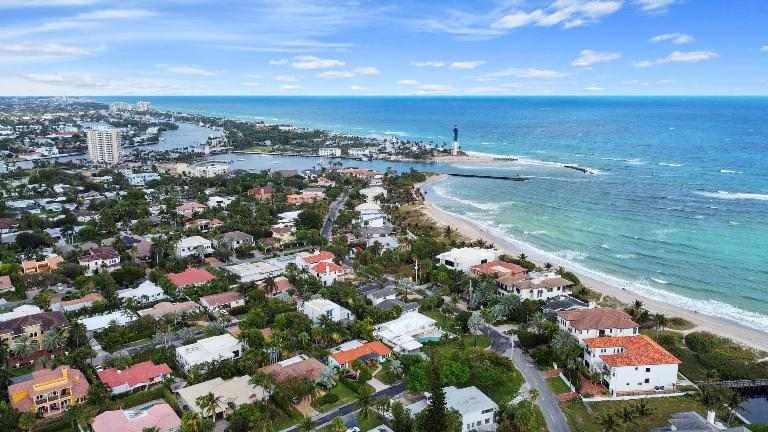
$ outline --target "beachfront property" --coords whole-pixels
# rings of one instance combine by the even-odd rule
[[[423,347],[421,342],[441,340],[440,339],[444,333],[439,329],[435,320],[418,312],[417,311],[403,313],[399,318],[375,326],[374,332],[374,336],[379,339],[392,348],[396,353],[410,353],[418,351]]]
[[[132,301],[138,304],[150,303],[166,299],[167,297],[162,288],[156,284],[148,280],[146,280],[134,288],[130,288],[117,291],[117,295],[121,302]]]
[[[365,197],[367,202],[373,202],[377,201],[379,196],[387,197],[387,191],[384,187],[378,186],[374,186],[365,188],[359,190],[359,193]]]
[[[250,384],[251,377],[247,375],[243,376],[235,377],[226,380],[219,377],[197,384],[185,387],[176,391],[177,398],[181,409],[191,411],[201,416],[210,417],[210,413],[198,405],[199,398],[212,393],[220,402],[216,405],[214,415],[218,418],[226,417],[239,406],[267,399],[270,395],[263,387]]]
[[[145,405],[136,408],[105,411],[95,417],[91,423],[91,428],[93,432],[139,432],[155,428],[159,432],[178,432],[181,427],[181,420],[172,407],[166,403],[158,403],[147,406]]]
[[[12,407],[21,412],[29,412],[44,417],[54,416],[62,413],[70,407],[81,403],[86,400],[90,386],[83,373],[77,369],[62,365],[52,370],[46,369],[39,370],[18,378],[15,384],[8,386],[8,395]]]
[[[385,361],[391,356],[392,350],[381,342],[377,341],[370,342],[358,340],[354,340],[342,344],[330,350],[328,361],[329,366],[339,369],[342,368],[350,368],[353,363],[358,360],[366,364],[372,362],[381,363]]]
[[[196,202],[187,202],[180,205],[175,209],[176,213],[186,218],[191,218],[198,214],[202,213],[208,209],[207,205]]]
[[[476,387],[472,386],[463,388],[457,388],[453,386],[443,387],[447,409],[457,411],[461,417],[462,431],[477,431],[479,432],[496,430],[496,414],[499,409],[498,405],[491,399]],[[405,408],[410,415],[414,417],[430,405],[427,398],[406,406]]]
[[[215,361],[239,358],[242,354],[243,350],[243,344],[238,339],[227,333],[220,335],[201,339],[194,343],[176,348],[176,358],[178,366],[182,369],[188,372],[193,366],[202,365]]]
[[[113,247],[96,247],[88,250],[87,254],[79,259],[79,264],[86,268],[86,274],[89,275],[99,271],[111,271],[119,267],[119,264],[121,259],[119,254]]]
[[[181,239],[177,243],[175,249],[175,253],[177,257],[183,258],[191,256],[203,256],[213,254],[213,246],[211,241],[200,236],[192,236]]]
[[[97,302],[103,302],[104,300],[103,296],[98,293],[89,293],[82,297],[77,299],[55,302],[50,304],[50,308],[54,311],[73,312],[86,308],[92,307]]]
[[[102,330],[112,325],[123,326],[137,319],[136,315],[129,311],[125,310],[119,310],[108,313],[89,317],[81,318],[77,321],[85,326],[88,332],[94,332]]]
[[[355,318],[351,311],[329,300],[321,298],[309,300],[299,303],[297,307],[299,311],[303,313],[308,317],[316,324],[320,322],[321,318],[325,317],[334,322],[355,320]]]
[[[164,363],[158,365],[151,361],[146,361],[132,365],[125,369],[109,368],[98,372],[98,378],[107,388],[111,390],[112,395],[118,395],[135,391],[144,390],[155,384],[161,383],[166,378],[172,376],[172,371],[168,365]]]
[[[386,223],[386,216],[382,211],[380,205],[374,202],[365,202],[355,207],[355,211],[359,213],[358,223],[364,227],[382,228]]]
[[[524,279],[527,273],[527,269],[516,264],[497,259],[470,267],[470,275],[474,277],[489,276],[495,278],[505,277],[506,278],[515,278]]]
[[[493,249],[489,249],[470,247],[455,248],[436,256],[438,263],[454,270],[458,270],[469,273],[472,267],[494,260],[498,257],[498,251]]]
[[[212,313],[218,313],[228,311],[233,308],[240,307],[245,305],[245,298],[238,291],[228,291],[220,293],[200,297],[200,304],[207,310]]]
[[[51,272],[57,270],[59,265],[64,262],[63,258],[56,254],[47,256],[44,260],[38,261],[31,260],[29,261],[22,261],[22,270],[24,274],[37,273],[42,273]]]
[[[169,282],[174,285],[178,289],[182,289],[188,287],[203,285],[216,279],[214,278],[216,277],[204,269],[190,267],[180,273],[169,273],[165,275]]]
[[[590,338],[583,340],[584,346],[584,361],[589,370],[600,373],[604,384],[613,396],[631,395],[673,390],[677,383],[678,365],[682,362],[649,337],[644,335],[635,336],[607,337]]]
[[[559,312],[557,315],[557,322],[560,329],[572,335],[582,344],[585,339],[608,336],[614,337],[639,335],[639,325],[625,312],[619,309],[605,308],[593,308],[591,309],[581,309]]]
[[[300,354],[279,362],[260,368],[259,372],[272,376],[275,383],[282,383],[292,379],[305,379],[314,382],[318,381],[328,367],[318,360],[303,354]]]
[[[503,293],[507,295],[516,295],[522,300],[544,300],[569,293],[569,288],[574,283],[552,272],[531,272],[524,278],[520,278],[512,274],[499,277],[496,281],[497,288]]]
[[[155,320],[167,315],[172,314],[180,315],[186,313],[197,311],[200,307],[197,303],[190,301],[175,303],[167,302],[161,302],[148,309],[139,310],[138,313],[141,316],[152,316]]]

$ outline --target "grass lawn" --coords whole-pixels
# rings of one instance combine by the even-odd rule
[[[285,413],[276,419],[275,420],[274,425],[275,430],[281,430],[289,427],[299,423],[303,419],[303,415],[295,409],[291,409],[289,413]]]
[[[331,410],[337,407],[357,399],[357,394],[351,389],[342,383],[338,383],[329,393],[338,396],[338,400],[334,403],[315,406],[313,407],[320,412],[326,412]]]
[[[454,326],[454,321],[452,317],[444,313],[438,309],[431,309],[429,310],[419,312],[437,321],[438,325],[441,329],[451,330]]]
[[[368,431],[373,429],[373,428],[386,423],[385,419],[377,413],[371,411],[365,419],[361,419],[358,415],[358,425],[361,431]]]
[[[643,417],[637,417],[631,425],[626,425],[618,430],[628,430],[640,432],[645,432],[657,427],[666,425],[671,414],[682,411],[696,411],[705,416],[705,409],[699,402],[689,397],[665,397],[663,398],[650,398],[646,400],[651,411],[650,415]],[[582,432],[602,432],[603,428],[597,421],[605,413],[619,413],[623,407],[633,407],[639,402],[635,401],[616,401],[588,403],[590,411],[580,399],[574,399],[561,405],[572,429]]]
[[[33,365],[27,365],[22,367],[18,367],[8,368],[9,373],[10,377],[16,377],[26,375],[32,373],[33,369]]]
[[[546,381],[550,389],[556,394],[567,393],[571,391],[571,390],[568,386],[559,376],[554,376],[556,377],[547,378]]]
[[[391,385],[399,381],[399,380],[394,374],[393,375],[389,366],[391,362],[386,362],[382,366],[381,370],[375,375],[378,380],[386,384]]]

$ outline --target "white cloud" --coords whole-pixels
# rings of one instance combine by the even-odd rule
[[[181,94],[189,89],[189,84],[183,87],[175,84],[150,80],[131,80],[115,79],[85,74],[39,73],[30,73],[18,76],[24,81],[14,83],[16,87],[22,87],[22,82],[33,83],[33,87],[29,87],[26,93],[45,94],[49,95],[54,94],[70,95],[89,94],[97,95],[136,94],[142,95],[153,94]],[[11,94],[17,94],[18,90]]]
[[[353,85],[349,86],[349,89],[353,91],[362,91],[367,90],[367,87],[358,85]]]
[[[295,91],[300,89],[301,87],[297,85],[282,85],[280,88],[281,90],[286,91]]]
[[[219,74],[219,72],[205,69],[196,66],[186,65],[180,65],[158,64],[157,67],[167,72],[179,75],[193,76],[200,77],[209,77],[214,76]]]
[[[657,60],[657,63],[689,62],[697,62],[709,60],[719,57],[717,53],[710,51],[689,51],[687,52],[675,51],[664,58]]]
[[[380,72],[377,67],[369,66],[367,67],[359,67],[354,69],[353,72],[360,75],[369,76],[375,76],[380,74]]]
[[[426,95],[427,94],[443,94],[451,92],[455,89],[451,85],[434,84],[423,84],[417,86],[417,93]]]
[[[285,59],[270,59],[268,62],[269,65],[284,65],[288,64],[289,60]]]
[[[243,82],[242,85],[246,87],[260,87],[262,84],[258,82],[249,81],[247,82]]]
[[[634,66],[638,68],[648,68],[654,65],[654,62],[649,60],[641,60],[643,61],[638,61],[634,63]]]
[[[678,0],[635,0],[635,3],[643,10],[649,12],[662,12],[666,11],[668,7],[678,2]]]
[[[492,28],[507,30],[532,25],[546,27],[561,25],[565,28],[571,28],[578,27],[599,21],[602,17],[610,15],[618,11],[622,5],[622,0],[555,0],[547,7],[528,11],[516,10],[503,16],[491,24]]]
[[[34,7],[51,7],[74,6],[87,6],[96,3],[101,0],[0,0],[0,8],[11,8]]]
[[[291,75],[278,75],[274,77],[275,82],[276,81],[283,82],[297,82],[298,80],[295,76]]]
[[[296,56],[291,66],[296,69],[306,70],[327,69],[329,68],[345,66],[345,62],[335,59],[326,59],[313,56]]]
[[[412,60],[411,65],[417,67],[436,67],[434,68],[444,67],[447,63],[443,61],[413,61]]]
[[[355,76],[356,75],[352,72],[348,71],[326,71],[316,75],[320,78],[351,78]]]
[[[93,52],[83,48],[72,46],[68,46],[55,43],[11,43],[7,44],[0,44],[0,53],[4,54],[0,60],[7,59],[10,57],[17,58],[29,58],[44,59],[70,57],[76,57],[89,55]]]
[[[768,45],[764,45],[761,47],[761,51],[766,52],[768,52]]]
[[[130,19],[150,17],[158,15],[155,12],[143,9],[103,9],[76,15],[74,19],[85,20],[109,20]]]
[[[681,33],[668,33],[664,34],[658,35],[650,39],[650,41],[655,43],[668,41],[674,44],[679,45],[690,43],[696,39],[692,36],[687,34]]]
[[[600,92],[605,90],[605,88],[595,85],[591,85],[593,86],[588,86],[584,88],[585,91],[592,92]]]
[[[458,61],[450,64],[450,68],[460,70],[471,70],[476,68],[486,63],[483,61]]]
[[[400,85],[409,86],[415,86],[420,84],[420,82],[416,80],[404,79],[406,80],[402,80],[398,81],[399,86]]]
[[[618,52],[601,52],[585,49],[580,52],[580,56],[572,61],[572,65],[578,67],[588,67],[598,63],[604,63],[614,61],[622,57],[622,54]]]
[[[547,80],[565,78],[567,74],[553,70],[548,69],[528,68],[510,68],[504,70],[488,74],[478,79],[480,81],[491,81],[499,78],[512,76],[517,78],[536,79]]]

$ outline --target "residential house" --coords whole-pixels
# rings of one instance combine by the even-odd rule
[[[485,276],[490,276],[494,278],[498,278],[503,276],[507,277],[523,279],[527,273],[527,269],[516,264],[496,259],[479,265],[472,266],[470,270],[472,276],[476,277]]]
[[[161,302],[156,304],[152,307],[147,309],[139,310],[138,313],[141,316],[151,316],[157,319],[170,314],[180,315],[196,311],[199,309],[199,305],[192,301],[188,301],[184,302],[175,303],[167,302]]]
[[[340,157],[341,155],[341,149],[337,147],[324,147],[318,149],[318,155],[322,157]]]
[[[212,281],[215,280],[215,276],[204,269],[190,267],[180,273],[169,273],[164,276],[178,289],[182,289],[186,287],[203,285]]]
[[[210,312],[219,312],[228,311],[233,308],[240,307],[245,305],[245,298],[238,291],[229,291],[205,296],[200,298],[200,304]]]
[[[52,370],[46,369],[38,370],[16,380],[16,384],[9,385],[8,390],[9,399],[12,407],[19,412],[29,412],[45,418],[57,415],[65,411],[70,407],[85,402],[88,394],[89,384],[82,372],[68,366],[62,365]]]
[[[88,250],[87,254],[79,259],[79,265],[86,267],[86,274],[90,275],[100,271],[111,271],[119,267],[119,264],[121,259],[119,253],[112,247],[104,246],[106,247],[97,247]]]
[[[156,173],[150,172],[142,172],[140,173],[129,173],[125,175],[128,182],[132,186],[143,186],[152,181],[160,179],[160,175]]]
[[[271,375],[276,383],[282,383],[295,378],[302,378],[314,382],[320,379],[327,366],[314,358],[301,354],[282,361],[261,368],[259,371],[265,374]]]
[[[373,202],[377,201],[379,196],[382,196],[386,198],[387,194],[387,190],[383,187],[379,186],[374,186],[365,188],[359,190],[359,193],[364,196],[368,202]]]
[[[176,358],[178,366],[188,372],[193,366],[202,365],[215,361],[239,358],[242,354],[243,350],[243,344],[237,339],[229,334],[224,334],[202,339],[192,344],[179,347],[176,348]]]
[[[359,360],[364,363],[368,363],[374,361],[380,363],[385,361],[390,357],[392,350],[381,342],[377,341],[370,342],[360,341],[352,341],[352,344],[342,344],[341,346],[331,350],[328,358],[329,366],[337,368],[350,368],[352,363]]]
[[[557,315],[557,321],[559,328],[577,338],[581,344],[585,339],[608,336],[614,337],[623,336],[631,336],[639,334],[639,324],[633,321],[632,317],[622,310],[610,308],[594,308],[590,309],[581,309],[559,312]]]
[[[54,254],[49,256],[45,259],[41,261],[22,261],[22,270],[24,274],[36,273],[51,272],[57,270],[59,265],[65,260],[58,255]]]
[[[81,318],[77,321],[84,325],[89,332],[96,332],[104,329],[113,324],[119,326],[123,326],[137,319],[136,317],[132,312],[124,310],[119,310],[113,312],[89,317]]]
[[[68,325],[68,321],[63,312],[57,311],[51,312],[44,312],[23,316],[0,322],[0,343],[4,343],[10,346],[18,339],[26,336],[31,342],[35,348],[35,352],[43,349],[43,344],[46,333],[52,329],[66,329]],[[16,359],[14,366],[27,359]]]
[[[191,218],[198,214],[202,213],[208,209],[207,205],[196,202],[188,202],[176,207],[176,213],[187,218]]]
[[[271,200],[273,195],[273,190],[272,186],[265,186],[263,187],[256,187],[251,189],[247,192],[249,196],[259,201],[265,202]]]
[[[700,414],[694,411],[673,413],[668,421],[670,425],[652,429],[651,432],[750,432],[750,429],[744,426],[729,427],[721,423],[716,421],[715,411],[708,411],[706,419]]]
[[[121,302],[125,302],[131,300],[138,304],[150,303],[162,300],[167,297],[162,288],[156,284],[148,280],[146,280],[134,288],[125,289],[117,291],[117,295]]]
[[[158,365],[151,361],[145,361],[133,365],[125,369],[109,368],[98,372],[98,376],[100,380],[107,388],[111,390],[112,395],[118,395],[139,390],[144,390],[155,384],[162,383],[164,379],[172,375],[172,371],[168,365],[164,363]]]
[[[542,311],[548,319],[556,320],[559,312],[569,311],[571,310],[588,309],[596,306],[593,302],[586,302],[569,295],[561,295],[547,299],[542,307]]]
[[[333,262],[335,256],[332,252],[326,251],[317,250],[312,252],[303,252],[296,255],[295,263],[299,268],[304,269],[308,269],[317,264],[323,262],[329,263]]]
[[[285,244],[293,242],[295,240],[294,231],[293,227],[289,226],[276,226],[271,227],[272,238],[276,240],[281,244]]]
[[[226,270],[238,276],[241,283],[264,280],[270,277],[276,277],[283,273],[285,266],[279,265],[275,261],[269,260],[263,261],[237,264],[226,267]]]
[[[192,236],[184,238],[177,242],[175,250],[176,256],[182,258],[192,256],[203,256],[212,254],[214,250],[211,241],[200,236]]]
[[[91,307],[97,302],[103,302],[104,300],[103,296],[98,293],[90,293],[80,298],[71,300],[64,301],[64,300],[50,304],[51,310],[55,311],[72,312]]]
[[[286,200],[287,204],[292,205],[299,205],[303,204],[314,203],[321,200],[325,198],[325,193],[320,190],[305,190],[299,193],[291,194],[286,195]]]
[[[146,404],[136,408],[105,411],[95,417],[91,423],[91,429],[95,432],[140,432],[148,430],[155,429],[159,432],[178,432],[181,428],[181,420],[172,407],[166,403],[158,403],[147,406]]]
[[[573,283],[552,272],[531,272],[523,280],[511,274],[501,277],[496,280],[496,285],[504,294],[517,296],[524,300],[545,300],[569,293],[569,288]]]
[[[613,396],[641,394],[674,389],[677,383],[678,365],[682,362],[646,335],[637,336],[601,337],[584,339],[584,362],[591,371],[601,374],[603,382]]]
[[[335,281],[346,273],[346,270],[341,266],[333,262],[321,262],[309,268],[309,273],[312,274],[320,280],[324,286],[331,286]]]
[[[138,261],[147,262],[152,259],[152,247],[153,243],[148,240],[143,239],[136,243],[129,253],[134,259]]]
[[[14,291],[15,289],[9,275],[4,275],[0,277],[0,293],[8,292],[10,291]]]
[[[215,417],[220,418],[228,416],[233,410],[242,405],[254,403],[268,398],[269,394],[264,388],[250,383],[251,376],[245,375],[239,377],[235,377],[225,380],[219,377],[197,384],[182,388],[176,391],[177,398],[181,409],[191,411],[201,416],[210,416],[210,414],[198,405],[197,401],[201,397],[212,393],[221,402],[215,409]]]
[[[440,264],[452,269],[469,273],[472,267],[483,264],[490,261],[496,260],[498,256],[498,251],[491,249],[468,247],[462,248],[455,248],[449,251],[443,253],[436,256],[436,258]]]
[[[351,311],[327,299],[318,298],[305,301],[298,305],[298,310],[300,311],[310,318],[313,322],[318,323],[322,317],[326,317],[330,320],[335,322],[355,320],[355,318]]]
[[[456,410],[459,414],[461,418],[461,430],[470,432],[477,431],[496,431],[496,415],[499,409],[498,405],[475,386],[461,388],[457,388],[453,386],[443,387],[446,405],[449,410]],[[415,416],[420,412],[427,408],[429,404],[427,398],[405,407],[411,416]]]
[[[255,245],[253,236],[250,235],[241,231],[232,231],[220,235],[216,237],[216,242],[219,247],[224,247],[231,250],[235,250],[243,247]]]
[[[35,305],[23,304],[16,307],[10,311],[5,313],[0,314],[0,322],[3,322],[31,315],[42,313],[43,311],[41,308]]]
[[[398,353],[410,353],[420,350],[422,346],[422,342],[433,341],[438,341],[442,337],[443,333],[438,327],[435,320],[415,311],[404,313],[396,319],[375,326],[374,333],[375,337],[380,339]]]
[[[19,224],[17,220],[13,218],[0,218],[0,235],[4,234],[8,234],[17,231]]]
[[[217,218],[212,219],[197,219],[186,222],[184,228],[186,230],[198,230],[204,233],[223,226],[225,224]]]
[[[208,198],[207,204],[209,208],[225,208],[229,206],[236,198],[230,197],[212,196]]]

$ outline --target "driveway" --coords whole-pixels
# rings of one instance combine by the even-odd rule
[[[514,339],[493,326],[485,326],[485,333],[492,338],[491,349],[496,352],[512,360],[516,368],[520,371],[529,387],[537,390],[539,394],[537,401],[545,420],[549,432],[570,432],[571,430],[561,409],[557,398],[550,390],[543,375],[535,366],[530,357],[514,346]]]

